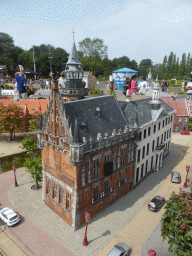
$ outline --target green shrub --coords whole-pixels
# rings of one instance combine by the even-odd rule
[[[90,90],[90,94],[93,94],[93,90]]]
[[[116,91],[114,90],[113,92],[116,98]],[[110,91],[110,90],[108,90],[107,93],[108,96]]]
[[[176,94],[188,94],[185,92],[181,91]]]
[[[9,85],[8,84],[4,84],[4,89],[9,89]]]

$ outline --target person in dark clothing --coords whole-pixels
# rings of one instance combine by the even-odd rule
[[[166,81],[163,81],[162,84],[162,91],[165,92],[166,92],[166,90],[168,86],[168,85]]]
[[[21,97],[21,93],[23,97],[21,98],[28,98],[27,93],[26,86],[27,88],[27,82],[23,72],[16,72],[15,74],[15,78],[17,81],[17,90],[18,88],[20,99]]]
[[[126,92],[129,88],[130,80],[128,76],[126,79],[126,80],[123,85],[123,94],[126,95]]]

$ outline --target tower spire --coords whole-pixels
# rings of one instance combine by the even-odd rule
[[[74,41],[74,27],[73,29],[73,43]]]

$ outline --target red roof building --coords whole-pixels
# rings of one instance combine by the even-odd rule
[[[168,105],[175,110],[176,110],[176,112],[174,116],[174,120],[173,131],[175,132],[188,131],[189,117],[189,113],[187,105],[187,102],[185,98],[181,99],[177,99],[176,97],[171,98],[167,97],[161,97],[161,101],[162,100]]]

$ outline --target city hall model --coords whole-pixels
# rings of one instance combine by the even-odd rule
[[[79,228],[85,221],[85,216],[86,210],[90,212],[92,217],[96,214],[132,189],[134,172],[135,154],[135,142],[137,138],[138,130],[136,122],[130,127],[116,99],[113,95],[86,99],[81,99],[88,93],[86,88],[83,88],[82,81],[82,68],[76,51],[75,42],[73,46],[66,68],[66,87],[59,89],[57,81],[53,82],[52,97],[44,119],[40,115],[40,121],[38,135],[38,144],[42,151],[43,177],[43,202],[65,221],[75,230]]]
[[[159,100],[158,92],[159,88],[154,89],[154,93],[153,100],[149,99],[137,101],[123,102],[118,102],[114,95],[102,96],[95,98],[83,98],[88,94],[87,89],[83,87],[82,82],[83,71],[76,50],[74,42],[66,67],[66,84],[65,88],[58,88],[58,82],[54,80],[52,91],[52,97],[48,107],[44,119],[40,116],[39,129],[37,133],[39,147],[42,151],[43,177],[43,189],[42,196],[43,202],[57,214],[75,230],[85,223],[85,213],[88,211],[94,216],[130,190],[142,179],[155,168],[157,169],[162,166],[162,160],[165,155],[163,142],[168,143],[166,152],[169,152],[169,142],[167,136],[170,138],[173,110],[164,103]],[[164,133],[164,129],[168,129],[168,136],[166,132],[162,140],[160,137],[160,132]],[[148,160],[147,168],[141,167]],[[148,163],[153,155],[153,164]],[[142,159],[138,160],[142,149]],[[150,142],[157,140],[157,145]],[[158,123],[162,123],[160,127]]]

